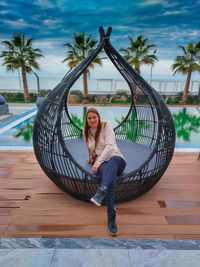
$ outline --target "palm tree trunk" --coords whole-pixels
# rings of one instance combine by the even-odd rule
[[[135,67],[136,72],[140,74],[140,67],[138,66]]]
[[[133,89],[134,94],[134,98],[132,99],[134,99],[134,103],[136,103],[137,99],[137,86],[138,85],[134,84]],[[140,67],[139,66],[135,66],[135,71],[140,74]]]
[[[22,78],[24,90],[24,96],[25,102],[30,102],[30,98],[29,94],[27,81],[26,76],[25,64],[26,63],[22,62],[22,68],[21,66],[22,74]]]
[[[187,75],[187,78],[185,86],[183,95],[182,99],[182,103],[185,104],[187,103],[189,88],[191,77],[191,75],[192,73],[190,69]]]
[[[88,103],[88,91],[87,76],[87,72],[86,70],[83,74],[83,90],[84,88],[83,98],[85,101],[85,103]]]

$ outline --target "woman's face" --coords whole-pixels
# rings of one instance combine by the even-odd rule
[[[88,125],[92,128],[97,128],[97,127],[99,123],[99,119],[97,114],[92,112],[89,112],[87,115],[87,121]]]

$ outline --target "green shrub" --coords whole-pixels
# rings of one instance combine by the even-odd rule
[[[39,95],[42,97],[46,97],[44,96],[48,95],[48,93],[52,90],[47,89],[44,89],[40,90]]]
[[[197,95],[192,96],[192,95],[189,94],[188,97],[187,104],[199,104],[198,97]]]
[[[127,96],[129,94],[126,92],[117,92],[116,95]]]
[[[181,102],[181,98],[178,96],[176,96],[173,100],[173,104],[179,104]]]
[[[131,102],[132,100],[132,95],[129,95],[127,98],[127,102]]]
[[[167,103],[168,104],[170,105],[173,104],[173,100],[171,96],[169,96]]]
[[[7,102],[24,102],[24,93],[20,92],[12,93],[14,92],[2,92],[4,93],[0,93],[5,97],[6,101]],[[30,102],[36,102],[37,97],[38,97],[37,93],[29,93],[30,98]]]
[[[70,95],[83,95],[82,91],[80,90],[71,90],[70,93]]]
[[[95,96],[93,95],[89,95],[89,100],[90,104],[91,102],[95,102]]]
[[[37,93],[31,93],[29,94],[30,98],[30,102],[36,102],[38,95]]]
[[[126,89],[117,89],[116,91],[116,95],[128,95],[128,94],[130,91]]]

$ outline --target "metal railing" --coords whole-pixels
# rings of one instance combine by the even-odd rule
[[[92,93],[94,92],[99,93],[103,93],[112,94],[118,90],[129,90],[127,83],[123,80],[117,79],[88,79],[88,91]],[[175,95],[180,92],[183,92],[185,85],[186,80],[152,80],[151,82],[147,81],[155,90],[161,94],[171,95]],[[198,94],[200,86],[200,80],[191,80],[190,85],[189,92],[192,94]],[[83,90],[83,84],[82,77],[77,80],[77,82],[73,85],[72,90]],[[23,91],[23,89],[17,88],[9,88],[9,87],[5,89],[4,88],[0,88],[0,93],[3,92],[18,92]],[[44,81],[40,77],[41,90],[50,90],[53,88],[49,88],[49,84],[46,85],[45,81]],[[29,91],[32,92],[37,92],[37,85],[33,86],[32,82],[31,84],[30,82]]]

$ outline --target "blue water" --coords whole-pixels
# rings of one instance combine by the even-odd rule
[[[173,116],[176,129],[176,147],[195,148],[200,148],[200,108],[191,108],[173,107],[169,107],[170,110]],[[13,146],[32,146],[32,136],[33,126],[35,115],[12,128],[0,135],[0,145]],[[95,107],[99,112],[101,116],[102,121],[106,121],[110,123],[114,127],[118,125],[116,119],[119,120],[126,116],[129,109],[128,107]],[[82,123],[83,119],[83,107],[69,106],[69,113],[75,115],[79,118]]]

